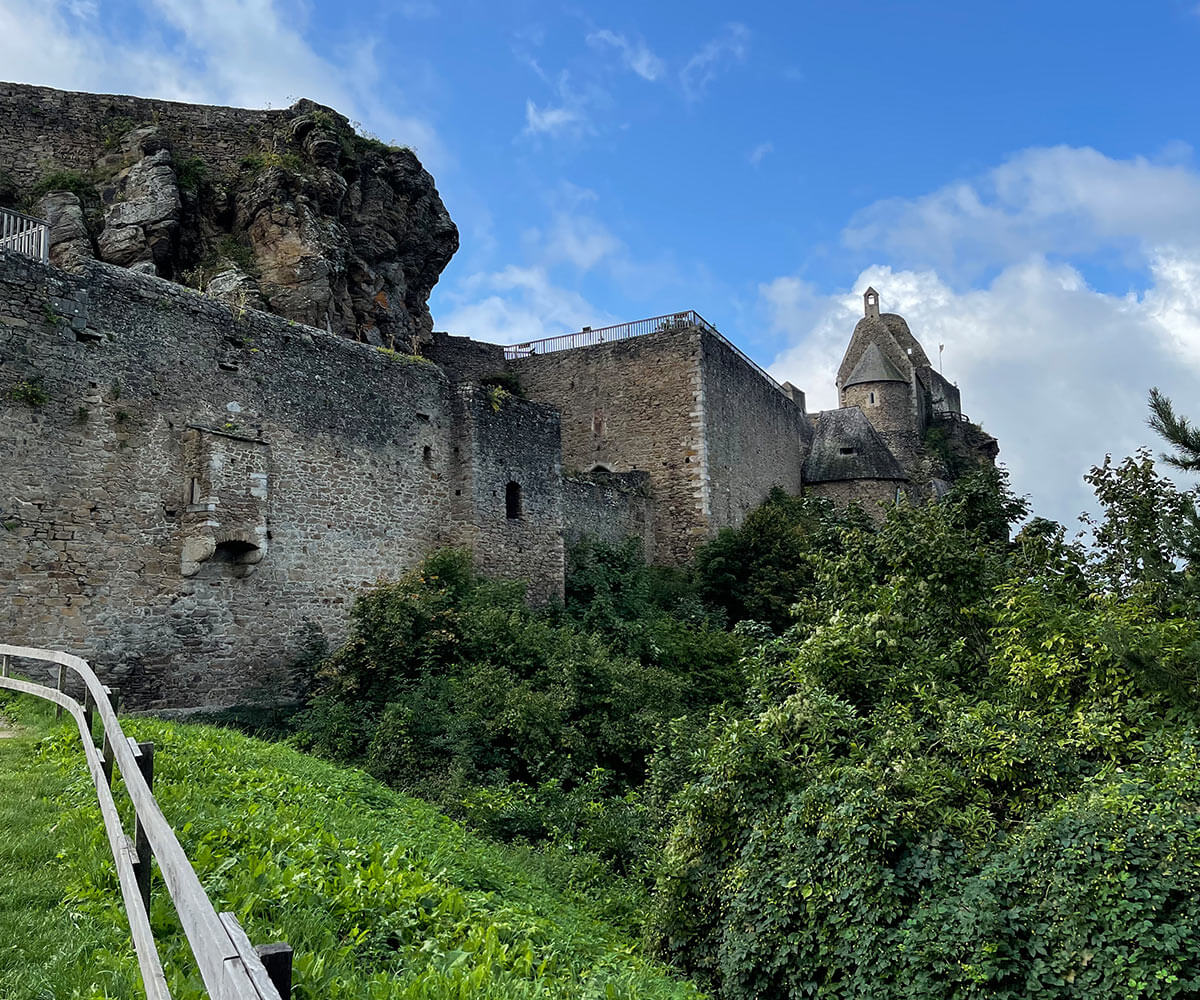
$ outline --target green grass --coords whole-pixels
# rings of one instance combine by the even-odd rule
[[[25,724],[19,737],[0,739],[0,907],[0,997],[13,1000],[88,997],[135,997],[140,995],[140,981],[124,928],[89,919],[70,896],[73,868],[72,857],[93,855],[95,838],[90,817],[80,816],[71,803],[91,787],[80,754],[77,768],[42,759],[40,736],[50,728],[51,712],[20,706],[19,721]]]
[[[532,855],[477,839],[426,804],[390,791],[365,775],[222,729],[138,719],[126,722],[127,733],[156,743],[156,794],[218,910],[233,909],[255,942],[286,940],[295,948],[296,1000],[397,1000],[401,998],[681,998],[698,996],[693,988],[640,955],[636,942],[597,916],[604,910],[556,889]],[[30,723],[35,737],[0,741],[0,803],[4,813],[0,876],[6,888],[0,910],[0,994],[7,999],[137,996],[136,971],[95,799],[76,739],[42,717]],[[166,894],[157,887],[152,917],[174,997],[184,1000],[204,995]]]

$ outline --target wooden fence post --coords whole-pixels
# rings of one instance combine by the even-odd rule
[[[282,1000],[292,1000],[292,979],[293,949],[285,943],[273,943],[254,947],[255,951],[262,961],[265,971],[278,992]]]
[[[114,762],[114,754],[107,729],[104,727],[102,737],[102,767],[106,782],[111,788]]]
[[[64,693],[66,671],[66,667],[60,664],[58,667],[58,672],[57,689],[60,693]],[[56,704],[55,717],[57,719],[61,718],[63,710],[62,706]]]
[[[0,658],[0,677],[7,677],[9,672],[9,657],[6,655]]]
[[[152,861],[151,847],[140,818],[135,816],[135,847],[137,858],[135,866],[135,874],[145,910],[149,914]],[[139,770],[149,789],[153,792],[154,764],[155,747],[153,742],[137,742],[130,738],[130,744],[137,749],[136,759]]]
[[[84,703],[83,708],[88,738],[94,743],[93,720],[93,700],[90,688],[85,687]]]

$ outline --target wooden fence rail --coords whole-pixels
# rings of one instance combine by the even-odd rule
[[[288,1000],[291,993],[291,949],[284,945],[268,945],[255,949],[231,912],[218,915],[152,793],[154,746],[124,736],[111,700],[112,694],[82,658],[60,652],[0,644],[0,687],[48,700],[70,713],[78,725],[113,856],[147,1000],[171,1000],[149,920],[151,858],[157,860],[160,874],[174,905],[211,1000]],[[59,665],[57,690],[11,676],[12,659],[28,660]],[[134,808],[135,830],[132,838],[123,828],[110,786],[115,763]],[[67,671],[74,672],[84,683],[84,704],[65,693]],[[93,715],[100,717],[102,738],[99,749],[93,735]]]

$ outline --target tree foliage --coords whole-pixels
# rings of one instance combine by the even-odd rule
[[[748,662],[752,693],[748,712],[712,723],[684,758],[655,758],[651,776],[664,767],[677,781],[650,914],[649,935],[658,951],[728,1000],[756,997],[1188,996],[1200,988],[1200,957],[1182,943],[1200,929],[1200,905],[1192,903],[1200,850],[1195,760],[1200,732],[1193,713],[1200,690],[1200,630],[1181,547],[1156,560],[1158,534],[1181,531],[1189,506],[1138,459],[1091,473],[1106,512],[1091,553],[1050,522],[1034,521],[1010,543],[998,524],[1018,504],[976,480],[938,505],[894,508],[878,531],[843,527],[837,553],[822,560],[787,632],[763,636]],[[1157,528],[1129,516],[1154,510]]]

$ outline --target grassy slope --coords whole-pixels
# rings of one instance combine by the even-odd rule
[[[233,909],[254,941],[287,940],[296,950],[296,1000],[489,997],[680,998],[697,996],[693,989],[637,955],[634,943],[550,886],[520,852],[478,840],[425,804],[396,794],[363,775],[224,730],[133,719],[126,732],[156,742],[156,789],[160,802],[218,909]],[[76,738],[61,728],[39,745],[30,738],[0,741],[0,883],[7,887],[0,908],[0,997],[136,997],[136,969],[116,895],[115,876]],[[203,995],[165,893],[158,889],[152,916],[174,995],[180,1000]],[[43,717],[32,728],[49,728]]]

